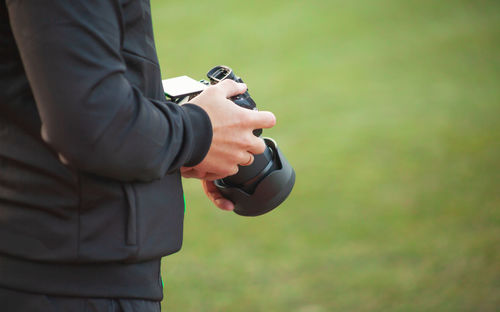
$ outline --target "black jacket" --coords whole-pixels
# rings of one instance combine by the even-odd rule
[[[153,37],[149,0],[1,0],[0,5],[0,286],[34,292],[82,296],[161,299],[162,291],[159,275],[160,258],[181,248],[184,205],[179,167],[186,165],[195,165],[203,159],[211,143],[212,130],[208,115],[198,106],[188,104],[181,107],[165,100]]]

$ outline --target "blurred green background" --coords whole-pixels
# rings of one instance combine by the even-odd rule
[[[291,197],[279,208],[258,218],[247,218],[218,210],[204,197],[198,180],[185,180],[187,206],[184,244],[182,251],[163,260],[166,299],[162,307],[168,311],[500,311],[500,1],[402,0],[304,1],[158,1],[151,2],[158,51],[164,79],[185,74],[201,80],[212,66],[222,64],[230,65],[247,83],[260,109],[274,111],[278,124],[264,134],[277,140],[296,171],[297,181]]]

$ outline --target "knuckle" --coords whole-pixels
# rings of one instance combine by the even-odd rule
[[[253,115],[254,112],[244,108],[238,106],[239,110],[239,121],[242,126],[247,128],[251,128],[253,129],[257,123],[254,114]]]
[[[232,87],[236,86],[236,82],[230,79],[226,79],[222,81],[217,84],[218,85],[220,85],[224,87],[229,86],[227,87]]]
[[[246,161],[248,159],[247,152],[241,151],[237,153],[238,157],[238,163],[239,163]]]
[[[266,146],[263,140],[259,138],[255,138],[257,139],[254,141],[253,149],[255,152],[255,154],[260,154],[264,152]]]
[[[220,94],[224,94],[224,90],[218,84],[216,85],[212,85],[208,87],[204,90],[201,92],[206,96],[211,96],[211,97],[215,96],[219,96]]]
[[[253,138],[253,134],[247,134],[241,139],[241,143],[244,148],[248,150],[248,149],[252,148],[255,144],[256,143]]]
[[[259,143],[256,150],[258,153],[259,154],[264,153],[266,146],[264,142],[259,142]]]
[[[239,115],[239,121],[242,126],[246,128],[251,127],[252,127],[252,123],[253,123],[251,115],[251,111],[248,110],[239,106],[235,105],[237,108],[239,112],[238,117]]]
[[[204,90],[204,93],[205,91],[207,95],[216,96],[222,93],[223,91],[221,87],[222,86],[217,85],[213,85]]]

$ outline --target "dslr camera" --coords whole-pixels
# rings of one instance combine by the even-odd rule
[[[220,179],[214,182],[224,197],[232,201],[235,206],[234,212],[243,216],[257,216],[268,212],[280,205],[292,191],[295,181],[295,172],[274,140],[270,138],[262,137],[262,129],[255,129],[252,134],[263,139],[267,147],[262,154],[254,155],[254,162],[248,166],[240,166],[237,174]],[[208,80],[197,81],[187,76],[182,76],[163,80],[163,85],[166,97],[171,101],[180,104],[185,103],[208,87],[226,79],[230,79],[240,83],[244,81],[235,74],[232,69],[223,65],[218,65],[207,72]],[[247,109],[257,110],[256,104],[247,90],[245,93],[230,98],[235,104]]]

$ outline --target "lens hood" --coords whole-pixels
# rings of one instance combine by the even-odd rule
[[[273,150],[273,160],[276,164],[277,169],[272,171],[261,180],[257,185],[252,194],[246,192],[242,189],[235,186],[231,186],[227,184],[222,180],[213,181],[223,196],[231,200],[235,205],[234,213],[244,216],[258,216],[268,212],[280,205],[288,196],[292,190],[295,182],[295,172],[280,150],[276,142],[269,138],[263,138],[267,146]]]

